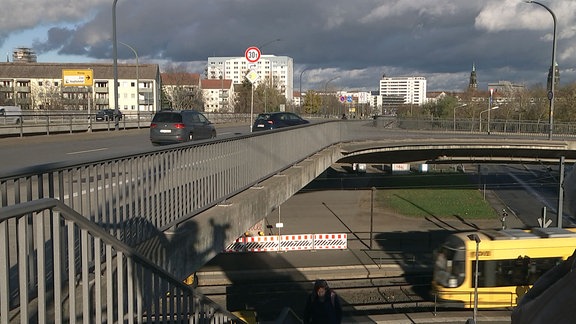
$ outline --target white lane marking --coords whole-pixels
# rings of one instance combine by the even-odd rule
[[[71,155],[87,153],[95,152],[99,151],[108,150],[108,148],[102,148],[98,149],[88,150],[83,151],[79,151],[66,153],[67,155]]]

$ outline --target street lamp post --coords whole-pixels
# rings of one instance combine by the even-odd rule
[[[324,90],[324,98],[327,94],[328,84],[332,81],[333,81],[341,77],[337,76],[329,80],[325,83]],[[328,109],[327,111],[327,107],[323,107],[324,110],[324,114],[327,115]]]
[[[467,104],[463,104],[459,106],[455,106],[453,109],[453,131],[456,131],[456,113],[455,113],[457,108],[459,108],[467,106]]]
[[[126,46],[131,50],[132,50],[135,56],[136,60],[136,101],[138,124],[138,128],[140,128],[140,117],[139,96],[139,60],[137,52],[134,48],[127,44],[119,41],[119,43]]]
[[[302,110],[302,102],[303,104],[302,97],[302,78],[303,74],[307,69],[308,71],[308,66],[301,71],[299,79],[299,86],[300,104],[300,110]],[[302,111],[299,112],[302,113]]]
[[[479,115],[479,132],[482,132],[481,124],[482,118],[481,119],[481,114],[485,112],[489,112],[490,110],[494,110],[500,108],[499,106],[495,106],[493,107],[492,107],[488,109],[481,111]],[[489,135],[489,130],[487,130],[487,131]],[[489,124],[488,125],[489,127]]]
[[[118,96],[118,75],[117,56],[118,58],[117,51],[117,47],[116,24],[116,5],[118,0],[113,0],[112,20],[113,34],[113,65],[114,83],[113,87],[114,91],[115,118],[115,130],[119,130],[119,117]]]
[[[261,53],[262,51],[262,49],[266,46],[270,44],[282,40],[278,38],[267,42],[257,47],[260,49]],[[272,59],[270,59],[270,79],[269,86],[272,87],[272,83],[273,73],[272,69],[273,67]],[[267,88],[265,88],[264,95],[265,95],[264,106],[264,112],[268,111],[267,110]]]
[[[555,67],[555,61],[556,49],[557,41],[556,43],[557,27],[557,23],[556,16],[552,10],[543,4],[537,1],[527,0],[526,3],[533,3],[538,5],[544,8],[552,15],[553,21],[553,44],[552,49],[551,72],[551,77],[550,88],[548,93],[549,105],[549,130],[548,139],[551,140],[553,132],[553,123],[554,103],[555,81],[556,76]]]
[[[478,268],[479,264],[479,245],[481,241],[481,240],[477,234],[471,234],[467,236],[470,240],[475,241],[476,245],[475,260],[475,275],[474,296],[474,302],[473,319],[473,323],[476,323],[477,319],[478,299],[478,280],[479,272]]]
[[[370,221],[370,236],[369,249],[372,250],[373,244],[373,217],[374,203],[374,199],[375,191],[378,190],[374,187],[372,187],[371,190],[371,202]]]

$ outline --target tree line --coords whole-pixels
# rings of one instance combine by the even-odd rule
[[[513,91],[504,91],[493,95],[490,103],[490,93],[470,90],[459,93],[449,93],[445,96],[417,107],[409,105],[398,107],[396,112],[398,117],[407,117],[439,119],[468,119],[479,118],[481,112],[485,112],[490,108],[491,118],[498,120],[518,120],[538,122],[548,122],[550,110],[550,101],[547,96],[547,89],[539,86],[526,89]],[[553,117],[556,122],[571,122],[576,120],[576,82],[559,88],[555,92]]]

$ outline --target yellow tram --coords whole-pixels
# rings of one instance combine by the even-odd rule
[[[476,275],[478,283],[478,308],[495,308],[514,307],[526,292],[540,276],[573,254],[576,248],[576,229],[550,228],[535,228],[531,230],[510,229],[506,230],[491,230],[453,234],[436,250],[432,288],[433,295],[439,304],[446,307],[473,308]],[[476,256],[478,251],[478,270],[476,274]]]

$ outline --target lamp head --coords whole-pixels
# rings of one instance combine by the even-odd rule
[[[470,234],[466,236],[471,240],[474,241],[478,244],[482,241],[481,240],[477,234]]]

